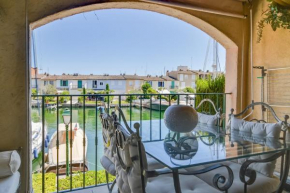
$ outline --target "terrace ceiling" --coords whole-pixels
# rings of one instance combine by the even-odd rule
[[[175,3],[180,4],[197,7],[204,9],[209,9],[226,12],[237,14],[243,14],[243,8],[242,4],[243,2],[247,2],[247,0],[169,0],[171,1],[163,0],[149,0],[150,2],[154,2],[154,1],[158,2],[171,3]],[[148,0],[144,0],[146,1]]]

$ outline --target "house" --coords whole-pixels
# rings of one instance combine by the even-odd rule
[[[185,87],[189,87],[196,88],[195,81],[196,79],[199,75],[200,74],[196,72],[191,70],[186,66],[179,66],[178,65],[177,70],[173,71],[167,71],[167,76],[169,76],[169,77],[177,80],[179,82],[176,82],[175,88],[180,89],[184,89]]]
[[[42,77],[40,81],[44,88],[45,85],[50,84],[55,86],[57,90],[67,90],[72,94],[80,94],[82,89],[83,88],[90,89],[96,91],[105,90],[106,88],[107,83],[112,91],[113,89],[115,94],[121,94],[125,93],[126,83],[124,77],[119,75],[110,75],[106,74],[102,75],[81,75],[76,73],[71,75],[72,74],[52,75],[46,74],[46,76]]]

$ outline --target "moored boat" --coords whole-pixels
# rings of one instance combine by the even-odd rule
[[[88,169],[86,161],[87,149],[87,137],[83,130],[79,127],[79,123],[72,123],[72,131],[69,124],[68,129],[68,145],[69,149],[68,154],[68,162],[73,172],[82,171],[86,172]],[[59,152],[57,154],[57,130],[52,136],[50,142],[48,146],[48,160],[46,168],[46,172],[50,172],[57,173],[57,169],[60,176],[66,174],[66,166],[67,161],[66,156],[66,129],[65,124],[59,124],[58,139],[59,142],[58,149]]]
[[[42,127],[42,123],[40,122],[34,123],[36,122],[31,122],[32,134],[32,157],[33,159],[37,159],[39,155],[42,150],[42,138],[43,132]],[[46,127],[44,127],[44,133],[45,139],[44,143],[47,148],[49,141],[49,136],[48,138]]]

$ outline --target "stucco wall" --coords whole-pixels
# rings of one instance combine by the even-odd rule
[[[25,1],[14,1],[0,0],[0,64],[1,92],[0,99],[2,102],[0,106],[0,129],[1,133],[0,150],[16,148],[20,146],[23,147],[22,156],[21,179],[21,192],[29,191],[30,168],[28,159],[29,151],[29,108],[28,97],[29,73],[27,41],[27,32],[25,16]],[[219,39],[223,34],[231,40],[240,48],[242,47],[243,43],[242,33],[243,29],[242,24],[245,20],[222,16],[180,9],[182,11],[197,17],[219,30],[218,34],[214,29],[211,31],[207,24],[200,21],[196,21],[199,26],[202,30],[208,30],[207,32],[215,38]],[[64,10],[91,4],[98,2],[94,0],[27,0],[27,7],[28,23],[34,22],[40,19]],[[241,96],[239,88],[240,86],[241,75],[237,73],[241,68],[242,56],[241,48],[238,52],[238,62],[235,57],[231,59],[231,54],[235,54],[237,48],[228,51],[227,59],[227,71],[233,75],[233,80],[227,80],[227,92],[234,92],[231,97],[232,101],[239,101]],[[247,25],[244,27],[246,35],[245,42],[247,42],[248,36]],[[229,45],[229,41],[220,42],[226,47]],[[179,12],[171,11],[178,18],[180,18]],[[279,65],[287,65],[285,60],[281,60]],[[230,104],[239,109],[239,106],[237,102]],[[247,51],[244,56],[244,62],[247,62]],[[163,8],[159,6],[156,10],[162,12]],[[145,9],[156,8],[151,5]],[[277,37],[277,41],[286,41],[281,40]],[[267,44],[270,50],[270,43]],[[277,32],[285,34],[285,32]],[[258,52],[256,55],[259,56]]]
[[[283,29],[277,29],[277,31],[273,31],[270,25],[265,25],[263,32],[263,36],[261,42],[259,43],[256,42],[257,38],[257,23],[261,18],[262,11],[266,10],[268,3],[267,1],[263,1],[254,1],[253,8],[253,66],[265,66],[266,69],[290,67],[290,48],[289,50],[290,42],[290,31]],[[254,87],[254,101],[261,101],[261,79],[256,78],[261,76],[261,70],[254,70],[253,77]],[[286,114],[290,114],[290,108],[274,109],[278,111],[282,111]],[[265,100],[267,103],[267,91],[266,93],[267,85],[267,76],[266,76],[264,85],[265,89]],[[271,94],[283,96],[285,93],[280,90],[275,93],[271,93]],[[261,111],[254,111],[254,116],[261,117]],[[249,104],[252,97],[248,96],[248,102]],[[285,85],[285,89],[289,89],[289,85]],[[283,118],[282,114],[280,114],[280,118]],[[290,102],[290,96],[288,101]],[[249,90],[250,88],[250,82],[249,85]]]

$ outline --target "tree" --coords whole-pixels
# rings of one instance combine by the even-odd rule
[[[45,89],[45,94],[48,95],[53,95],[57,94],[57,90],[54,85],[50,85],[50,84],[46,86]],[[52,96],[49,96],[51,97],[45,97],[45,102],[47,102],[51,101],[56,97]]]
[[[31,90],[33,99],[35,99],[35,96],[38,94],[36,89],[33,89]]]
[[[83,98],[85,98],[83,96],[79,96],[78,98],[78,102],[81,103],[83,102]],[[82,95],[86,95],[87,93],[87,92],[86,88],[83,88],[81,94]]]
[[[150,84],[147,82],[145,82],[141,87],[141,88],[143,92],[143,94],[148,94],[148,89],[152,88]]]
[[[130,95],[129,97],[128,95],[125,101],[128,102],[132,102],[132,101],[137,99],[137,96],[135,95]],[[142,94],[142,91],[140,90],[132,90],[127,93],[129,94]]]
[[[206,79],[197,79],[196,82],[196,93],[224,93],[225,91],[225,76],[226,75],[222,74],[213,79],[214,78],[210,77]],[[223,95],[205,95],[206,97],[214,102],[217,109],[223,107],[223,97],[226,97]],[[203,111],[209,112],[210,111],[212,115],[213,114],[215,113],[213,109],[209,103],[205,103],[203,106]],[[196,105],[200,103],[200,101],[204,99],[204,96],[202,95],[196,95],[196,97],[195,99]]]
[[[60,103],[64,103],[66,101],[70,99],[70,97],[68,96],[61,96],[59,99]],[[69,91],[64,91],[60,94],[63,95],[69,95],[70,94]]]

